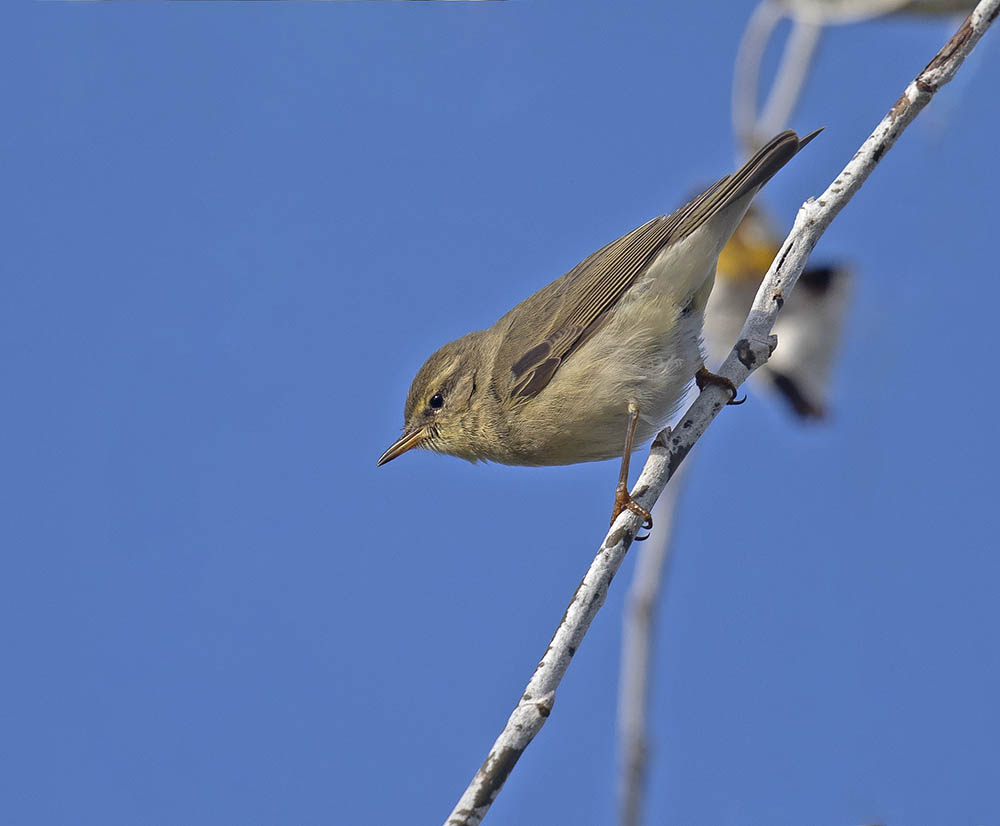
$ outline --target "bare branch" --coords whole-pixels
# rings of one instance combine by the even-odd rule
[[[806,201],[800,209],[792,229],[763,280],[741,336],[719,372],[738,386],[767,360],[777,342],[770,332],[787,295],[792,291],[816,242],[837,214],[844,208],[907,126],[945,83],[949,82],[1000,11],[1000,0],[982,0],[953,36],[908,87],[836,179],[819,198]],[[625,510],[609,530],[514,711],[449,818],[445,826],[478,826],[524,750],[541,728],[552,709],[557,688],[607,593],[640,524],[641,518]],[[728,400],[728,391],[710,384],[699,395],[675,428],[665,430],[654,439],[650,454],[632,494],[646,509],[651,507],[690,450]]]
[[[794,19],[792,30],[787,39],[781,62],[766,103],[755,125],[756,143],[761,143],[772,135],[784,129],[795,109],[813,61],[814,56],[823,28],[820,24]]]
[[[731,104],[732,108],[733,129],[744,157],[753,153],[757,147],[758,96],[761,65],[764,53],[774,31],[786,14],[778,0],[761,0],[752,13],[748,21],[736,53]]]
[[[969,12],[976,4],[968,0],[785,0],[786,4],[795,17],[802,20],[824,25],[841,25],[860,22],[893,14],[906,14],[920,16],[942,16]]]
[[[797,104],[810,69],[823,27],[822,21],[797,17],[793,10],[776,0],[762,0],[749,19],[740,42],[734,66],[732,97],[732,114],[734,130],[743,159],[757,150],[764,141],[785,127]],[[781,61],[765,104],[758,113],[758,97],[761,66],[764,54],[778,24],[787,16],[792,17],[793,27],[786,41]]]
[[[651,661],[657,604],[676,521],[677,505],[684,487],[683,483],[689,464],[683,464],[653,508],[654,526],[650,540],[642,545],[629,592],[622,630],[622,654],[618,710],[621,766],[619,823],[623,826],[639,826],[649,752],[647,740]]]
[[[925,16],[943,15],[968,12],[975,4],[969,0],[761,0],[748,21],[738,48],[734,69],[731,106],[734,132],[741,152],[740,161],[756,151],[763,142],[786,126],[797,105],[824,27],[858,22],[897,13]],[[760,73],[764,54],[779,23],[786,17],[791,18],[793,28],[786,41],[781,60],[765,104],[758,108]]]

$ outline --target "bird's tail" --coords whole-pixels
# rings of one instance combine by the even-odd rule
[[[800,139],[794,131],[788,130],[774,137],[766,144],[736,172],[730,175],[725,189],[733,193],[725,200],[736,200],[752,190],[757,190],[765,184],[806,145],[810,142],[822,131],[821,127]]]
[[[822,127],[800,139],[794,131],[788,130],[774,137],[766,144],[737,171],[721,179],[706,190],[685,208],[674,234],[674,238],[682,238],[691,234],[711,218],[747,196],[752,196],[820,132]]]

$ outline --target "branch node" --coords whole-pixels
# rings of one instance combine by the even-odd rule
[[[772,339],[777,340],[770,334],[767,338],[754,340],[747,338],[741,338],[736,344],[734,349],[738,359],[750,373],[765,363],[773,352]]]
[[[654,439],[651,445],[651,450],[662,449],[667,449],[668,445],[667,440],[671,437],[672,431],[670,427],[665,427]],[[690,419],[686,419],[681,426],[684,428],[689,428],[692,423]]]
[[[555,691],[551,690],[543,695],[534,702],[535,706],[542,717],[548,717],[554,707]],[[571,650],[575,652],[575,647]]]

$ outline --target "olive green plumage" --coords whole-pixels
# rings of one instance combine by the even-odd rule
[[[621,456],[629,403],[639,406],[636,445],[645,442],[664,426],[702,362],[700,339],[704,308],[712,288],[717,258],[759,189],[818,133],[801,138],[789,130],[775,137],[738,171],[723,178],[673,214],[655,218],[598,250],[568,272],[510,310],[488,329],[474,332],[443,346],[428,359],[412,382],[404,410],[404,435],[381,456],[379,465],[416,446],[469,459],[524,465],[566,464]]]

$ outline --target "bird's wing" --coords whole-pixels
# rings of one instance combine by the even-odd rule
[[[534,341],[524,352],[511,354],[512,385],[508,396],[512,402],[533,398],[547,385],[562,362],[599,329],[608,316],[608,312],[654,259],[671,241],[678,220],[676,215],[655,218],[597,251],[552,284],[527,300],[542,312],[518,313],[519,317],[536,323]],[[506,340],[523,342],[532,340],[511,329]],[[557,300],[570,294],[574,297],[572,302]]]
[[[508,326],[497,364],[510,363],[508,402],[514,404],[533,398],[546,387],[560,365],[607,320],[609,311],[655,258],[667,247],[684,239],[727,206],[760,187],[797,153],[813,135],[800,140],[794,132],[788,131],[775,137],[738,171],[721,179],[671,215],[657,217],[597,251],[560,278],[526,300],[505,317]],[[568,293],[573,295],[572,301],[563,300]]]

